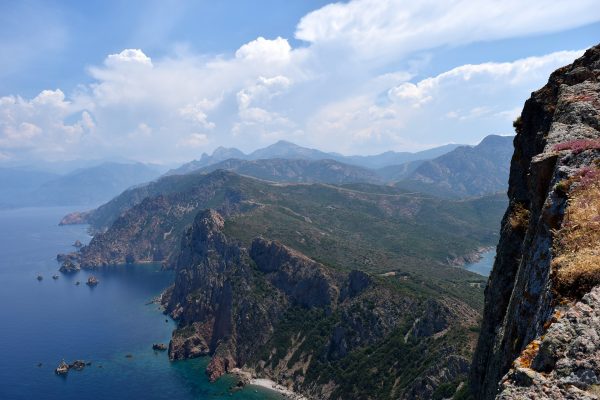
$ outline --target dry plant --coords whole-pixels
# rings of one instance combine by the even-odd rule
[[[513,208],[510,215],[509,220],[510,225],[513,230],[523,230],[527,228],[529,221],[529,215],[530,213],[523,203],[516,203]]]
[[[590,290],[596,285],[600,284],[600,169],[586,167],[580,171],[569,194],[569,198],[562,226],[556,233],[554,248],[555,257],[552,262],[553,278],[557,292],[563,296],[576,298]]]

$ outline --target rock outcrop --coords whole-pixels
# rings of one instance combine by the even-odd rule
[[[279,242],[259,237],[254,239],[248,249],[225,234],[225,220],[220,213],[209,209],[199,213],[182,240],[177,260],[175,285],[162,295],[167,311],[179,323],[169,346],[169,358],[175,360],[211,355],[206,371],[210,380],[218,379],[221,375],[244,368],[309,396],[321,399],[372,396],[374,388],[358,386],[356,380],[332,371],[348,367],[348,374],[360,373],[353,364],[347,365],[345,359],[353,353],[355,362],[362,359],[361,351],[383,353],[371,358],[374,365],[368,372],[377,375],[379,380],[389,377],[385,394],[405,399],[429,399],[436,388],[447,381],[457,382],[465,377],[468,366],[465,348],[456,348],[452,340],[446,341],[444,335],[465,337],[464,320],[473,325],[478,312],[456,301],[420,300],[400,293],[360,271],[341,271],[326,266]],[[406,357],[428,373],[419,375],[419,382],[407,371],[404,363],[382,361],[408,351],[412,354]],[[404,386],[399,386],[396,374],[406,373]],[[378,367],[387,369],[385,378],[378,374]]]
[[[599,242],[575,244],[564,255],[565,243],[574,240],[583,227],[569,222],[578,197],[586,190],[598,194],[600,147],[600,46],[595,46],[572,64],[554,72],[546,85],[527,100],[520,118],[515,121],[516,132],[508,192],[510,203],[503,220],[496,261],[488,282],[482,328],[471,372],[470,384],[476,399],[514,399],[595,398],[600,370],[598,363],[598,336],[600,328],[596,314],[600,304],[597,289],[586,295],[595,285],[600,284],[600,255]],[[580,254],[586,257],[585,262],[576,265],[570,262]],[[598,217],[591,207],[588,221],[593,224]],[[585,208],[598,199],[590,195]]]

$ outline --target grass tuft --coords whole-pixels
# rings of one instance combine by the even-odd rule
[[[523,230],[527,228],[529,221],[529,217],[530,213],[523,203],[516,203],[514,206],[509,218],[509,222],[513,230]]]
[[[600,169],[596,168],[585,167],[580,170],[569,194],[569,198],[562,226],[556,233],[554,248],[555,257],[552,262],[552,274],[556,291],[563,296],[577,298],[586,293],[600,283]]]

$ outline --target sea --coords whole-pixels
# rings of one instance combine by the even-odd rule
[[[209,358],[170,362],[167,353],[152,350],[152,343],[167,343],[176,324],[150,301],[173,282],[173,272],[160,271],[160,265],[134,265],[111,268],[92,273],[101,281],[95,288],[84,284],[91,272],[82,271],[73,275],[63,275],[58,272],[57,254],[75,250],[72,244],[77,240],[86,243],[90,240],[86,226],[57,226],[60,218],[75,209],[61,207],[0,210],[0,399],[58,399],[62,400],[79,399],[233,399],[242,400],[265,399],[282,399],[281,394],[250,385],[239,391],[232,390],[236,380],[226,376],[211,384],[203,373]],[[79,359],[92,363],[80,371],[71,370],[66,376],[55,375],[54,370],[62,359],[69,362]],[[41,281],[36,280],[37,275],[44,277]],[[57,273],[58,279],[51,278]]]
[[[468,270],[487,277],[490,275],[495,260],[496,254],[496,248],[494,247],[485,252],[481,254],[481,259],[478,261],[473,263],[465,264],[464,268]]]

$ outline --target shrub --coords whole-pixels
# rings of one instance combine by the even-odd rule
[[[556,291],[562,296],[576,298],[590,290],[594,286],[600,283],[600,170],[596,168],[585,167],[580,170],[574,180],[577,184],[572,186],[562,226],[556,233],[554,244],[554,250],[555,256],[552,262],[552,276]]]
[[[521,230],[526,228],[528,224],[529,220],[529,211],[523,203],[516,203],[513,208],[509,218],[509,222],[513,230]]]
[[[578,154],[586,150],[596,149],[600,149],[600,139],[593,139],[595,140],[587,139],[578,139],[556,144],[552,147],[553,151],[571,150],[573,153]]]
[[[521,116],[518,116],[513,122],[513,126],[517,134],[521,133],[522,129],[522,120]]]

